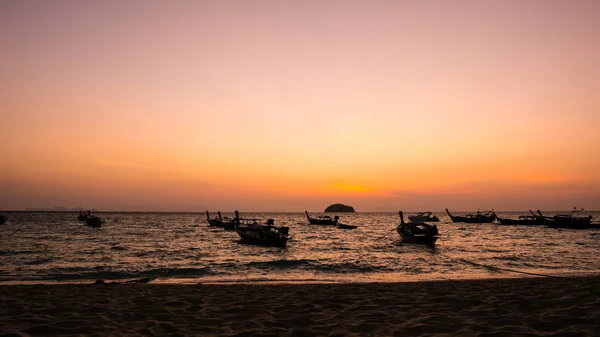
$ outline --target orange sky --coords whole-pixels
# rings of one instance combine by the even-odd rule
[[[375,1],[256,1],[129,1],[3,1],[0,5],[0,158],[0,209],[61,206],[122,210],[201,211],[208,209],[255,211],[318,211],[335,202],[349,203],[360,211],[426,210],[494,208],[503,210],[600,208],[600,41],[600,3],[596,1]]]

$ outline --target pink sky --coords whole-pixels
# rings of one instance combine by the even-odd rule
[[[351,203],[358,211],[432,210],[492,208],[506,210],[600,208],[600,36],[600,1],[523,1],[4,1],[0,3],[0,158],[0,209],[63,205],[115,210],[202,211],[206,209],[257,211],[320,211],[333,202]]]

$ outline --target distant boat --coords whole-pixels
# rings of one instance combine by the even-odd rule
[[[420,212],[415,215],[408,216],[408,219],[411,221],[432,222],[438,222],[439,218],[438,217],[433,215],[430,211],[426,212]]]
[[[492,223],[495,218],[494,213],[490,211],[482,212],[478,210],[476,214],[468,214],[464,216],[454,216],[446,209],[447,214],[449,215],[453,222],[474,223]]]
[[[4,215],[0,215],[0,225],[2,225],[6,223],[8,219],[8,217]]]
[[[93,215],[91,216],[87,216],[85,220],[87,226],[94,227],[96,227],[97,228],[102,226],[105,222],[105,220],[97,216]]]
[[[337,227],[340,229],[355,229],[359,226],[354,225],[350,225],[339,223],[338,222]]]
[[[78,221],[82,222],[86,220],[88,216],[89,215],[81,212],[83,211],[79,211],[78,220]]]
[[[329,216],[327,215],[323,216],[319,216],[316,218],[311,218],[308,213],[309,212],[305,211],[306,217],[310,224],[323,225],[334,225],[338,224],[339,216],[335,215],[333,219]]]
[[[438,230],[436,225],[430,225],[424,222],[413,222],[405,223],[404,220],[402,211],[399,212],[401,223],[397,226],[396,230],[400,237],[403,242],[417,244],[423,244],[432,245],[436,242],[439,237]]]
[[[269,218],[266,224],[260,224],[258,219],[239,219],[239,222],[235,225],[235,230],[238,234],[243,242],[251,244],[280,247],[286,247],[289,233],[289,227],[278,227],[274,226],[274,220]]]
[[[539,225],[540,223],[536,216],[532,215],[522,215],[517,219],[501,218],[497,216],[495,212],[493,212],[499,224],[504,225]]]
[[[227,217],[223,218],[220,211],[217,212],[217,218],[210,218],[210,214],[209,211],[206,211],[207,221],[211,227],[212,226],[222,228],[226,230],[234,230],[235,225],[238,223],[239,219],[239,215],[238,211],[235,211],[235,218],[231,218]]]
[[[591,223],[592,215],[583,217],[581,216],[576,216],[576,213],[584,210],[579,210],[575,209],[569,214],[558,214],[551,217],[547,217],[542,214],[540,210],[537,210],[539,216],[545,220],[548,227],[557,228],[577,229],[581,229],[600,228],[600,224]],[[548,218],[553,219],[548,221]]]

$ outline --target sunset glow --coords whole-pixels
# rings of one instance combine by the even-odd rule
[[[201,211],[208,209],[256,211],[321,211],[330,204],[339,202],[353,205],[357,211],[427,210],[492,208],[504,210],[598,208],[600,204],[600,26],[600,1],[377,1],[258,1],[83,1],[3,1],[0,6],[0,112],[2,119],[0,151],[0,209],[18,210],[28,207],[76,206],[109,210]]]

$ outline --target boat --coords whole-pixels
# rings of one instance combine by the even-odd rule
[[[436,225],[431,225],[424,222],[413,222],[405,223],[402,210],[399,214],[401,221],[396,229],[402,241],[406,243],[421,244],[434,245],[439,237],[439,233]]]
[[[576,216],[576,213],[583,211],[583,209],[579,210],[575,209],[569,214],[558,214],[551,217],[547,217],[542,214],[540,210],[537,210],[539,216],[545,219],[550,218],[555,221],[546,221],[546,226],[554,228],[581,229],[600,228],[600,224],[592,223],[592,216]]]
[[[518,219],[501,218],[497,216],[495,212],[493,212],[495,217],[500,225],[539,225],[540,223],[536,217],[532,215],[520,215]]]
[[[91,216],[87,216],[85,221],[87,226],[99,228],[97,227],[101,227],[104,224],[105,220],[97,216],[93,215]]]
[[[8,217],[4,215],[1,215],[0,213],[0,225],[2,225],[6,223],[8,219]]]
[[[354,225],[350,225],[339,223],[338,222],[337,227],[340,229],[355,229],[359,226]]]
[[[547,217],[541,214],[540,210],[537,210],[538,214],[535,213],[531,210],[528,211],[535,217],[538,224],[543,225],[548,225],[551,223],[555,222],[554,218],[552,217]]]
[[[339,217],[337,215],[332,218],[330,216],[326,215],[322,216],[318,216],[317,218],[311,218],[308,213],[309,212],[305,211],[306,217],[310,224],[323,225],[335,225],[338,223]]]
[[[436,216],[431,214],[433,213],[429,211],[425,212],[419,212],[415,215],[408,216],[408,219],[411,221],[432,222],[438,222],[439,220],[440,219]]]
[[[289,227],[280,226],[282,227],[274,226],[274,220],[270,219],[264,224],[259,223],[259,219],[239,219],[239,221],[234,228],[244,243],[269,246],[282,247],[286,247],[289,233]]]
[[[448,209],[446,209],[447,214],[449,215],[453,222],[474,223],[492,223],[496,217],[492,211],[488,211],[482,212],[479,210],[474,214],[467,214],[464,216],[454,216],[450,213]]]
[[[223,218],[220,211],[217,212],[217,218],[212,218],[211,220],[209,211],[206,211],[207,220],[209,224],[209,226],[212,226],[222,228],[226,230],[233,230],[239,219],[239,215],[238,211],[235,211],[235,218],[231,218],[227,217]]]
[[[88,216],[88,214],[82,213],[81,209],[79,212],[78,219],[77,217],[78,221],[82,222],[86,220]],[[88,213],[90,212],[89,210]]]

